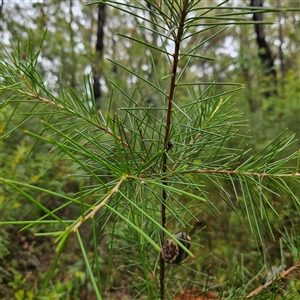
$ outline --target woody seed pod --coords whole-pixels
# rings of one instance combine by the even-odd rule
[[[183,248],[178,245],[173,239],[169,238],[168,238],[163,242],[162,249],[162,257],[166,263],[174,264],[178,264],[184,260],[188,255],[183,249]],[[174,236],[188,249],[190,248],[190,242],[191,240],[187,233],[183,232],[180,232]]]

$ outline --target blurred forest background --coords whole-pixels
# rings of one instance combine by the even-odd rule
[[[104,4],[86,6],[87,1],[75,0],[22,1],[2,0],[0,6],[0,34],[2,42],[8,51],[12,46],[10,42],[19,40],[21,52],[30,36],[34,48],[38,49],[47,30],[37,68],[50,91],[59,95],[61,90],[71,86],[76,93],[82,93],[86,75],[93,77],[93,89],[98,108],[103,112],[107,111],[112,88],[111,80],[129,94],[135,87],[137,78],[110,63],[107,59],[113,59],[139,72],[142,77],[150,79],[153,75],[152,67],[149,63],[150,52],[140,51],[140,45],[121,38],[120,34],[143,39],[158,45],[159,41],[155,35],[150,35],[139,26],[139,19]],[[295,135],[298,141],[291,146],[290,153],[299,150],[300,140],[300,11],[287,11],[263,14],[263,21],[271,22],[269,25],[246,26],[232,25],[203,46],[200,55],[217,58],[215,61],[196,60],[184,74],[186,80],[201,81],[236,82],[244,84],[245,88],[233,97],[234,106],[242,115],[248,126],[241,127],[241,133],[249,132],[248,146],[255,151],[261,150],[273,139],[284,131],[283,137]],[[79,249],[69,244],[62,255],[54,280],[48,288],[48,296],[44,298],[30,298],[29,290],[39,289],[55,257],[55,245],[51,237],[36,237],[30,230],[18,231],[23,226],[1,226],[1,242],[0,299],[93,299],[86,277],[83,260]],[[68,160],[61,160],[53,166],[49,158],[50,147],[37,145],[33,149],[33,140],[22,132],[27,128],[36,132],[43,129],[38,119],[33,118],[12,135],[1,141],[1,175],[15,180],[35,184],[68,195],[78,191],[84,183],[83,178],[68,176],[74,172],[74,165]],[[249,274],[257,274],[268,261],[268,267],[281,264],[282,256],[278,244],[267,238],[264,254],[257,259],[250,258],[250,254],[257,251],[255,245],[248,247],[249,232],[247,228],[241,228],[233,212],[224,204],[222,217],[217,217],[210,211],[201,214],[201,223],[197,224],[203,231],[203,256],[213,253],[203,264],[203,269],[207,269],[210,263],[223,271],[243,254]],[[37,207],[13,194],[7,199],[0,195],[1,213],[2,220],[31,220],[39,217],[41,213]],[[262,4],[266,7],[282,8],[289,7],[300,8],[299,0],[265,0]],[[231,0],[224,6],[260,6],[261,0]],[[109,278],[111,287],[121,287],[128,284],[117,271]],[[126,292],[130,300],[130,291],[108,290],[108,299],[126,299]],[[14,107],[6,105],[0,112],[0,132]],[[41,201],[49,201],[49,209],[54,209],[60,200],[41,193],[36,197]],[[160,53],[154,59],[158,73],[163,75],[166,67]],[[291,218],[299,225],[299,216],[292,216],[290,211],[279,216],[284,227]],[[155,106],[158,97],[145,87],[144,93],[149,104]],[[124,100],[121,95],[112,102],[112,111],[122,107]],[[59,213],[66,219],[72,219],[73,211],[67,208]],[[211,0],[200,2],[207,6],[217,5],[222,1]],[[284,209],[289,203],[282,204],[282,200],[274,203],[277,209]],[[275,228],[276,241],[281,237],[281,232]],[[249,19],[261,18],[262,15],[249,15]],[[20,105],[25,113],[29,107]],[[214,31],[201,33],[212,36]],[[234,148],[242,141],[237,139]],[[17,125],[23,117],[15,121]],[[299,282],[295,289],[300,290]],[[42,233],[44,228],[38,228]]]

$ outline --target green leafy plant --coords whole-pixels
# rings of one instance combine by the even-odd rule
[[[41,120],[39,127],[26,128],[24,132],[32,145],[30,155],[38,155],[40,145],[51,146],[51,162],[54,168],[71,160],[71,178],[78,180],[74,189],[63,190],[50,188],[42,178],[52,170],[45,170],[37,182],[16,178],[8,173],[0,179],[7,198],[12,190],[17,198],[27,199],[42,215],[24,220],[2,220],[3,225],[23,225],[22,230],[30,229],[38,236],[53,236],[56,243],[56,256],[44,284],[44,290],[48,286],[69,239],[77,238],[77,246],[81,251],[88,277],[97,299],[103,299],[106,292],[114,287],[122,288],[133,299],[172,299],[190,294],[192,290],[202,293],[217,289],[220,297],[231,299],[257,295],[263,288],[257,292],[254,285],[255,274],[247,273],[245,263],[240,263],[240,270],[221,268],[207,264],[210,255],[202,249],[205,240],[205,224],[201,223],[206,216],[218,216],[220,222],[216,225],[222,228],[221,218],[225,212],[235,226],[248,223],[250,251],[264,250],[265,239],[276,240],[275,233],[282,206],[277,207],[276,202],[279,197],[295,210],[290,227],[295,229],[299,224],[299,152],[283,155],[295,141],[294,137],[279,136],[257,153],[252,153],[246,146],[247,136],[240,135],[239,128],[244,124],[231,101],[243,87],[240,83],[224,82],[203,82],[186,76],[186,71],[197,59],[212,61],[216,58],[201,56],[201,47],[231,25],[254,24],[245,17],[252,12],[268,12],[268,9],[224,6],[206,7],[199,1],[161,1],[147,0],[132,4],[105,0],[105,4],[129,14],[139,20],[139,31],[158,36],[156,42],[138,38],[130,34],[120,36],[129,42],[139,44],[151,67],[151,76],[147,77],[122,62],[107,59],[133,78],[126,88],[111,81],[113,89],[107,105],[107,111],[97,111],[91,81],[87,80],[83,94],[79,96],[72,88],[58,95],[50,92],[37,70],[42,46],[35,53],[29,38],[26,48],[27,52],[23,60],[20,43],[14,44],[11,52],[2,47],[0,59],[0,70],[2,98],[1,109],[11,111],[1,132],[3,140],[10,138],[33,119]],[[161,252],[165,239],[190,256],[183,261],[175,259],[180,264],[167,264]],[[299,266],[299,244],[290,250],[292,265],[284,275],[292,274]],[[16,126],[13,121],[25,101],[29,108]],[[285,245],[299,240],[299,233],[294,230]],[[114,111],[115,100],[123,98],[123,106]],[[64,209],[72,209],[72,218],[65,218]],[[202,34],[211,30],[215,33],[203,39]],[[181,238],[187,234],[192,238],[188,243]],[[53,208],[53,198],[60,199]],[[128,274],[127,280],[122,279],[122,274]],[[237,147],[233,145],[236,138],[239,142]],[[238,280],[239,271],[245,274]],[[157,53],[164,62],[158,62]],[[148,94],[154,95],[149,102]],[[48,201],[41,200],[46,194]]]

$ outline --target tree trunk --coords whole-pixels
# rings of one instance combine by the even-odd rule
[[[2,19],[2,11],[4,3],[4,0],[2,0],[0,4],[0,19]]]
[[[100,102],[101,95],[101,87],[100,83],[101,73],[101,60],[103,55],[104,41],[103,43],[104,37],[104,27],[106,18],[105,5],[106,4],[100,3],[98,6],[98,27],[97,31],[96,50],[97,58],[93,71],[93,89],[95,100],[96,102]],[[99,103],[98,104],[100,107]]]
[[[280,43],[278,49],[279,53],[280,65],[280,69],[281,75],[280,73],[281,79],[283,79],[285,76],[285,66],[283,50],[283,44],[284,40],[282,26],[282,12],[278,12],[278,21],[279,25],[278,32],[278,36]],[[280,79],[280,84],[281,94],[284,98],[285,91],[284,89],[285,85],[284,80],[281,80]],[[281,9],[281,1],[279,0],[277,0],[277,8]]]
[[[263,70],[264,76],[268,79],[268,87],[265,92],[265,97],[269,97],[277,94],[277,77],[276,70],[274,64],[274,59],[269,45],[266,40],[264,30],[264,24],[255,24],[256,40],[258,45],[259,51],[259,56],[261,60],[263,66]],[[263,7],[263,0],[251,0],[250,6],[255,7],[259,7],[259,6]],[[259,22],[263,21],[263,13],[253,13],[253,20]]]
[[[74,67],[74,71],[75,71],[77,63],[76,61],[76,57],[74,48],[75,48],[74,34],[72,26],[73,20],[74,19],[73,12],[73,0],[70,0],[69,5],[70,16],[69,31],[70,40],[71,50],[71,54],[72,62]],[[72,72],[71,77],[70,87],[75,88],[76,86],[76,78],[75,76],[76,72]]]

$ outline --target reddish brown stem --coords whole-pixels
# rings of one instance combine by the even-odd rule
[[[165,129],[164,142],[164,149],[167,149],[170,135],[171,127],[172,105],[176,84],[176,77],[179,59],[180,47],[184,30],[184,26],[188,8],[189,0],[184,0],[182,4],[181,18],[179,22],[176,36],[174,36],[175,50],[173,54],[173,58],[172,73],[169,92],[168,97],[167,113]],[[165,292],[164,290],[165,272],[165,263],[161,255],[160,260],[160,298],[163,300]],[[166,227],[166,210],[167,192],[164,188],[162,192],[161,215],[161,223],[164,228]],[[166,151],[165,151],[162,158],[162,172],[165,173],[167,172],[167,159],[168,157]],[[161,235],[161,242],[165,241],[164,240],[164,233],[162,230]],[[167,186],[166,178],[162,178],[162,183]]]

